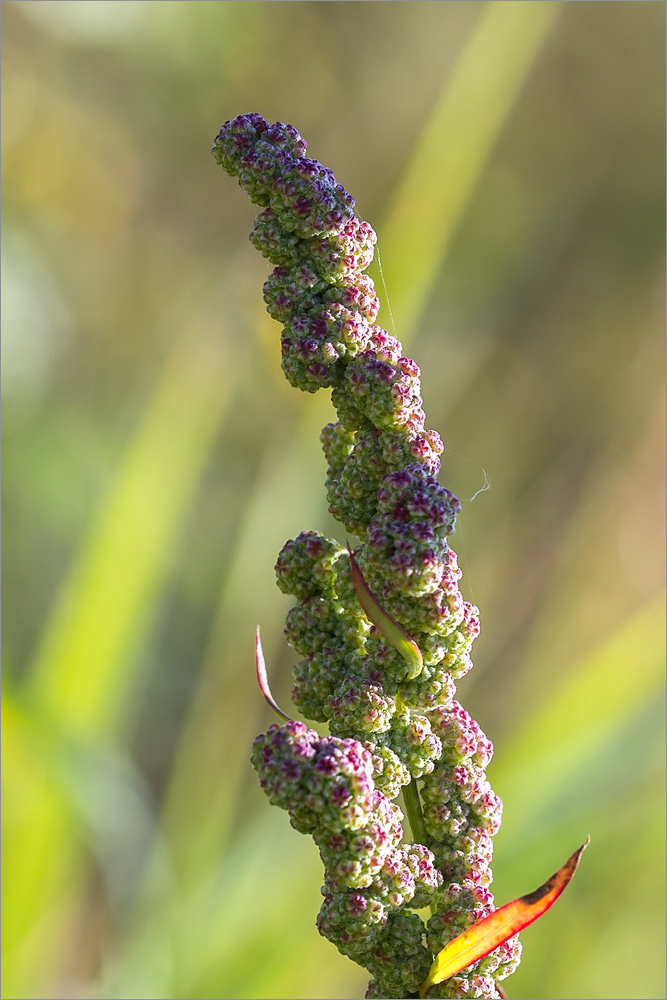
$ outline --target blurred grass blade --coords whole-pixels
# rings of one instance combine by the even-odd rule
[[[494,782],[502,791],[503,798],[513,804],[503,819],[503,838],[518,851],[521,838],[531,835],[532,823],[539,823],[540,813],[566,795],[571,798],[572,783],[581,779],[583,761],[590,760],[641,708],[661,697],[664,689],[665,623],[664,593],[643,607],[603,642],[574,665],[567,676],[545,696],[542,707],[529,713],[509,733],[494,762]]]
[[[582,854],[589,842],[589,837],[582,846],[572,854],[562,867],[535,891],[516,899],[496,910],[455,938],[438,954],[420,991],[420,997],[424,998],[430,987],[451,977],[479,960],[539,918],[553,905],[572,879]]]
[[[226,391],[221,390],[222,367],[203,336],[195,333],[179,341],[171,354],[153,398],[122,463],[108,497],[101,504],[56,603],[35,658],[30,681],[31,694],[63,724],[80,733],[110,734],[121,720],[137,665],[133,654],[152,614],[154,600],[163,582],[180,525],[230,397],[228,381]]]
[[[3,779],[12,790],[19,790],[4,828],[3,932],[10,949],[5,955],[4,983],[19,988],[3,995],[46,995],[55,975],[60,935],[66,933],[86,856],[82,849],[81,822],[75,815],[58,771],[66,744],[78,744],[82,754],[114,738],[124,718],[139,663],[136,646],[148,627],[156,598],[164,582],[177,533],[230,397],[220,389],[222,371],[204,337],[197,333],[181,340],[173,349],[145,415],[127,452],[108,496],[100,506],[51,615],[24,691],[24,711],[8,713],[8,747]]]
[[[3,874],[2,899],[2,997],[47,996],[52,985],[50,976],[68,931],[66,921],[70,915],[71,901],[79,886],[80,864],[74,846],[76,825],[51,767],[51,757],[43,752],[44,738],[28,713],[3,690],[2,699],[2,753],[3,769],[2,864]]]
[[[378,228],[384,275],[399,338],[405,343],[411,338],[436,280],[452,238],[462,218],[476,184],[539,51],[558,15],[560,4],[557,0],[508,0],[486,4],[411,155],[385,221]]]
[[[404,658],[408,666],[408,680],[419,676],[423,668],[423,659],[421,651],[416,643],[381,605],[368,586],[351,550],[349,556],[352,572],[352,579],[356,595],[367,617],[378,629],[382,635]]]

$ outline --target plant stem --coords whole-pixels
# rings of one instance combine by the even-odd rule
[[[425,827],[419,794],[414,776],[409,785],[403,787],[403,796],[407,814],[411,829],[414,842],[423,844],[428,846],[429,838]]]

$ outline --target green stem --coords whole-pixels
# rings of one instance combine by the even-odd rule
[[[423,844],[428,846],[429,839],[424,822],[421,804],[415,778],[413,777],[409,785],[403,787],[403,796],[407,814],[414,842]]]

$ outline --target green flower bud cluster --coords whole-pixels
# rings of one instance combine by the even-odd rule
[[[388,636],[368,620],[357,597],[347,548],[313,530],[285,543],[275,566],[279,587],[297,599],[287,618],[286,637],[301,658],[294,668],[293,701],[306,718],[328,725],[331,736],[321,737],[298,722],[272,727],[254,743],[252,762],[271,801],[288,810],[294,827],[315,837],[325,866],[324,900],[318,920],[318,930],[373,974],[367,997],[416,997],[437,951],[494,907],[490,891],[492,839],[500,824],[501,804],[484,777],[492,745],[455,699],[455,681],[471,668],[470,649],[479,629],[478,610],[461,596],[456,556],[448,544],[461,503],[437,481],[443,444],[437,432],[425,428],[418,365],[403,355],[401,343],[376,324],[379,305],[372,280],[363,273],[372,261],[376,237],[371,227],[356,216],[353,199],[323,164],[306,157],[306,145],[295,128],[250,113],[224,123],[213,145],[213,156],[262,210],[249,238],[274,267],[263,288],[268,311],[281,325],[282,366],[289,383],[309,393],[329,386],[338,418],[323,429],[321,439],[327,464],[326,484],[330,513],[361,541],[354,559],[373,597],[419,648],[424,664],[416,677]],[[496,983],[518,964],[519,948],[514,939],[464,972],[429,990],[429,996],[498,997]],[[408,785],[412,831],[421,829],[425,844],[402,845],[402,812],[392,800]],[[433,909],[427,927],[415,911],[425,906]]]
[[[494,910],[494,900],[489,888],[491,881],[492,837],[500,827],[502,802],[492,790],[485,776],[485,769],[494,753],[492,743],[458,702],[454,701],[448,708],[441,706],[429,713],[433,727],[440,738],[443,752],[432,773],[425,777],[421,790],[424,823],[434,849],[437,864],[444,877],[445,884],[432,909],[427,936],[429,946],[435,955],[454,937]],[[481,986],[476,977],[493,977],[497,982],[514,971],[520,960],[520,942],[515,936],[458,976],[435,988],[441,992],[430,991],[429,996],[488,996],[473,991]]]
[[[401,810],[375,787],[373,755],[356,740],[321,737],[299,721],[289,721],[281,726],[273,725],[255,740],[251,759],[269,799],[289,812],[292,825],[301,832],[312,835],[320,850],[325,869],[324,899],[318,919],[318,928],[348,956],[415,992],[427,973],[432,957],[422,941],[424,925],[414,913],[403,913],[404,908],[420,908],[432,904],[443,877],[435,867],[432,852],[422,844],[400,845],[403,835]],[[392,944],[397,936],[408,939],[410,947],[402,952],[399,970],[393,967]]]
[[[441,752],[441,743],[425,714],[414,711],[411,688],[421,691],[419,684],[401,684],[406,672],[405,662],[395,651],[374,636],[354,592],[347,550],[317,532],[303,531],[296,539],[288,541],[279,555],[276,568],[279,587],[300,599],[287,616],[286,634],[290,645],[306,657],[295,666],[293,700],[307,718],[328,723],[333,734],[369,743],[373,751],[383,756],[385,765],[378,777],[378,786],[395,797],[400,786],[431,771]]]

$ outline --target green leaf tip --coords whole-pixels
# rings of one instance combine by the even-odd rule
[[[422,654],[417,644],[382,606],[368,586],[352,552],[348,544],[348,550],[352,573],[352,580],[357,597],[367,617],[378,629],[383,636],[404,658],[408,666],[407,679],[411,680],[419,676],[423,669],[423,661]]]

